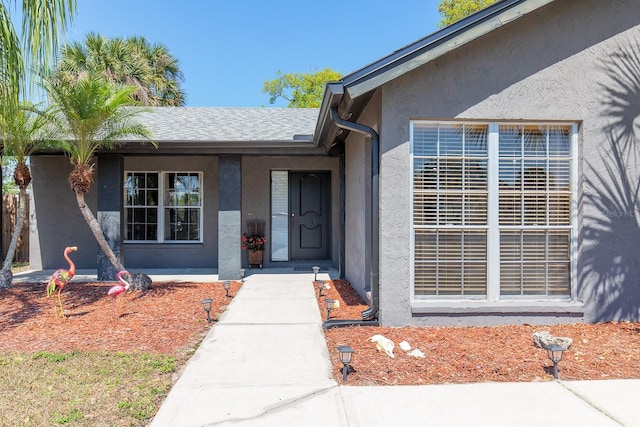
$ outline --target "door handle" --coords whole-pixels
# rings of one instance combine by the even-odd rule
[[[290,230],[293,231],[295,224],[295,213],[291,213],[290,218]]]

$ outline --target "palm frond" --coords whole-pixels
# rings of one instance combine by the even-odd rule
[[[22,79],[24,75],[24,64],[19,39],[12,24],[9,12],[5,6],[4,2],[0,2],[0,98],[1,108],[6,109],[18,109],[18,95]]]
[[[136,104],[131,96],[137,88],[129,86],[116,86],[100,78],[90,77],[77,81],[62,81],[58,79],[47,79],[45,85],[51,100],[50,123],[61,132],[66,133],[68,142],[64,147],[73,164],[88,164],[96,151],[112,149],[122,145],[127,137],[141,137],[143,142],[152,140],[150,131],[136,121],[136,116],[143,112],[143,109],[130,107]]]
[[[76,0],[31,0],[22,2],[23,30],[22,34],[25,45],[29,47],[30,55],[26,57],[26,66],[30,65],[34,61],[45,69],[49,68],[51,61],[57,55],[58,44],[62,34],[66,31],[67,25],[72,23],[76,8]]]
[[[48,126],[45,117],[38,113],[37,106],[29,103],[23,103],[18,110],[7,110],[0,114],[0,127],[1,131],[0,135],[4,151],[6,155],[14,156],[19,164],[24,164],[28,156],[38,150],[56,147],[54,142],[55,136],[52,127]]]
[[[62,56],[56,73],[59,78],[71,80],[76,80],[90,76],[100,76],[113,83],[137,87],[133,97],[143,105],[155,106],[170,105],[184,105],[185,93],[180,87],[180,83],[184,78],[179,68],[178,60],[171,55],[167,47],[160,44],[150,44],[144,37],[116,38],[108,38],[95,33],[89,33],[81,47],[74,44],[66,46],[62,51]]]

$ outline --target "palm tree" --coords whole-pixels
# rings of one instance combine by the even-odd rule
[[[22,0],[22,25],[20,29],[22,36],[22,44],[13,23],[10,11],[17,1],[9,0],[0,0],[0,107],[18,110],[20,95],[23,91],[27,78],[25,71],[32,66],[47,69],[52,58],[54,58],[57,51],[59,36],[63,33],[75,14],[76,0]]]
[[[17,217],[11,239],[0,274],[0,289],[10,287],[12,279],[11,266],[17,246],[18,240],[23,228],[26,218],[26,206],[28,202],[26,190],[31,181],[31,173],[26,159],[36,150],[50,146],[50,140],[47,136],[47,131],[44,118],[34,112],[34,106],[25,103],[19,110],[13,110],[16,114],[8,114],[9,110],[5,110],[5,114],[0,116],[0,137],[5,155],[13,156],[15,166],[13,175],[15,184],[19,191],[19,200]]]
[[[161,106],[183,106],[185,102],[185,93],[180,87],[180,83],[184,78],[182,73],[179,68],[179,61],[171,55],[167,47],[159,43],[149,44],[145,38],[141,37],[132,37],[126,40],[136,52],[144,59],[144,63],[149,66],[149,73],[146,75],[147,79],[144,86],[146,93],[142,94],[138,93],[140,97],[139,99],[144,105]],[[148,99],[148,102],[144,102],[144,98]]]
[[[139,58],[135,56],[133,51],[122,38],[109,39],[96,33],[88,33],[84,42],[71,42],[63,46],[60,59],[55,70],[57,78],[74,81],[92,76],[100,76],[110,82],[133,86],[137,86],[143,78],[144,70]]]
[[[22,23],[20,28],[15,27],[12,20],[11,11],[18,2],[11,0],[0,0],[0,131],[3,141],[3,153],[9,150],[19,152],[15,145],[27,141],[21,137],[17,139],[13,137],[21,122],[28,128],[35,126],[37,119],[27,118],[20,110],[19,101],[26,88],[29,78],[36,75],[24,72],[32,67],[48,69],[51,59],[56,56],[59,38],[71,21],[76,9],[76,0],[25,0],[21,1]],[[10,264],[15,248],[14,241],[18,241],[15,233],[1,271],[0,288],[10,287],[12,278]],[[30,180],[30,171],[21,166],[15,170],[15,178],[26,186]],[[25,198],[21,197],[19,209],[19,217],[16,226],[24,224]],[[22,41],[18,35],[19,29],[22,36]]]
[[[151,45],[143,37],[117,38],[110,38],[94,33],[88,33],[84,42],[72,42],[63,47],[56,72],[59,79],[74,81],[92,76],[100,76],[111,82],[136,87],[134,98],[143,105],[154,106],[184,106],[185,96],[180,86],[183,76],[179,68],[178,62],[164,45],[158,44]]]
[[[136,87],[126,86],[116,86],[102,79],[94,77],[89,77],[76,81],[63,81],[55,79],[46,79],[44,85],[49,95],[50,109],[46,117],[58,132],[64,136],[63,149],[69,157],[73,169],[68,178],[71,188],[75,194],[79,208],[95,237],[100,247],[118,272],[124,269],[109,246],[95,217],[85,202],[85,195],[89,190],[93,181],[93,165],[92,160],[96,151],[112,149],[122,145],[124,137],[140,137],[142,142],[150,141],[150,131],[135,120],[136,116],[144,110],[130,106],[137,104],[132,97]]]

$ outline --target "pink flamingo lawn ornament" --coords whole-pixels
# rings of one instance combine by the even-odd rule
[[[64,251],[64,257],[70,265],[68,270],[61,268],[55,271],[50,278],[46,288],[48,298],[57,290],[57,293],[61,316],[64,319],[66,319],[64,312],[60,294],[64,287],[75,275],[76,268],[73,262],[70,258],[69,253],[77,251],[77,247],[74,246],[70,247],[66,247]],[[54,317],[57,317],[57,308],[54,302]]]
[[[125,270],[121,270],[117,275],[117,277],[121,284],[118,284],[111,287],[108,292],[108,295],[113,295],[114,299],[114,303],[117,304],[117,297],[121,294],[129,290],[131,284],[125,280],[122,276],[125,275],[130,276],[129,272]]]

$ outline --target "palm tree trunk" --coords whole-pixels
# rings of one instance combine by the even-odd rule
[[[124,268],[108,244],[98,222],[93,214],[86,204],[85,202],[84,193],[80,192],[75,192],[78,205],[83,216],[90,228],[100,247],[116,270],[120,271],[124,270]]]
[[[19,193],[19,201],[16,221],[9,246],[4,261],[0,275],[0,289],[11,287],[12,276],[11,271],[11,267],[16,251],[18,241],[26,219],[26,205],[28,202],[26,188],[21,187]]]

